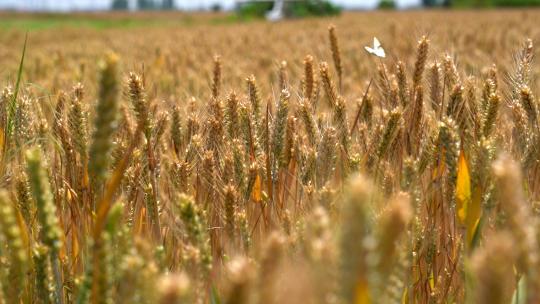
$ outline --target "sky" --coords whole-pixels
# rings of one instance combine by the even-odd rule
[[[101,10],[109,8],[112,0],[0,0],[0,9],[33,10],[61,11],[80,10]],[[193,9],[208,8],[212,5],[218,3],[224,8],[231,9],[235,4],[236,0],[175,0],[176,6],[180,9]],[[329,0],[346,8],[363,9],[367,9],[374,8],[378,4],[379,0]],[[398,7],[405,8],[418,5],[421,0],[395,0]]]

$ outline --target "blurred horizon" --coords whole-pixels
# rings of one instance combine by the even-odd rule
[[[114,0],[0,0],[0,10],[56,12],[95,11],[104,11],[111,10],[112,6]],[[233,10],[238,3],[246,1],[228,0],[168,0],[172,5],[172,10],[202,11],[209,10],[217,6],[222,10]],[[341,7],[346,10],[365,10],[376,9],[381,0],[330,0],[330,2]],[[421,5],[421,0],[395,0],[396,8],[403,9],[418,7]],[[137,0],[127,0],[131,8],[134,8]]]

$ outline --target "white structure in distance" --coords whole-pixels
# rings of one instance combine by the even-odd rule
[[[278,21],[284,18],[284,14],[283,10],[284,6],[284,0],[275,0],[274,3],[272,10],[267,13],[266,15],[266,19],[270,21]]]

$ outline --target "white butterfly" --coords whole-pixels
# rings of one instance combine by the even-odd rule
[[[365,45],[365,50],[371,54],[372,54],[378,57],[385,58],[385,52],[381,45],[379,41],[376,37],[374,37],[373,42],[373,48],[366,46]]]

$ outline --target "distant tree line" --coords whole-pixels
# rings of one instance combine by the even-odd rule
[[[326,0],[306,0],[302,1],[297,1],[285,2],[283,13],[286,18],[299,18],[313,16],[326,16],[337,15],[341,13],[341,8]],[[274,4],[274,0],[269,0],[267,1],[255,1],[245,2],[238,5],[236,10],[239,17],[244,19],[261,18],[265,16],[265,14],[273,8]]]
[[[540,0],[453,0],[452,2],[453,6],[458,7],[517,7],[532,6],[536,6],[540,5]]]
[[[136,8],[140,10],[167,10],[174,9],[174,0],[136,0]],[[112,9],[117,10],[125,10],[129,9],[129,0],[113,0]]]
[[[478,8],[487,7],[513,7],[536,6],[540,6],[540,0],[422,0],[422,6],[427,7],[448,7],[463,8],[474,7]],[[379,8],[384,9],[392,9],[396,7],[395,0],[381,0],[379,3]]]
[[[540,0],[422,0],[422,5],[425,7],[509,7],[532,6],[540,6]],[[288,14],[294,16],[325,15],[331,15],[339,13],[339,9],[328,1],[318,0],[307,0],[303,1],[293,2],[288,5],[287,10]],[[135,0],[137,10],[167,10],[174,9],[174,0]],[[250,4],[243,5],[240,9],[240,15],[249,15],[262,16],[264,12],[272,8],[273,4],[272,0],[266,1],[254,1]],[[112,9],[117,10],[125,10],[129,9],[129,0],[113,0],[112,5]],[[386,9],[391,9],[395,8],[395,0],[381,0],[379,3],[379,8]],[[215,4],[211,10],[220,10],[219,4]]]
[[[450,6],[451,4],[451,0],[422,0],[422,2],[423,6],[427,7],[444,6]]]
[[[540,5],[540,0],[422,0],[422,4],[426,7],[442,6],[451,7],[509,7],[536,6]]]

